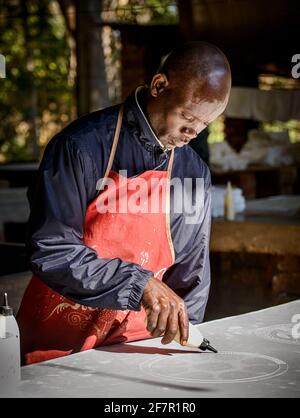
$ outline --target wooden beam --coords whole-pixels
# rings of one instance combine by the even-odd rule
[[[102,31],[99,27],[101,22],[102,1],[98,0],[76,0],[76,31],[77,53],[77,91],[78,117],[91,112],[106,107],[110,105],[109,99],[103,48],[102,45]]]

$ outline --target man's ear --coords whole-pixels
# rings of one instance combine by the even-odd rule
[[[169,82],[165,74],[159,73],[153,77],[153,78],[150,85],[150,94],[154,97],[158,97],[164,91],[165,91],[166,87],[168,87],[169,83]]]

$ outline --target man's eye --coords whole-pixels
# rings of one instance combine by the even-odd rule
[[[191,116],[185,115],[187,114],[182,113],[183,118],[188,121],[191,122],[195,121],[193,120],[195,119]]]

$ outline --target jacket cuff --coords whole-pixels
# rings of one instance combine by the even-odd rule
[[[128,301],[128,305],[127,309],[134,311],[140,311],[141,309],[141,302],[145,287],[150,278],[153,277],[153,273],[149,271],[145,270],[141,268],[138,268],[138,271],[136,279],[132,286]]]

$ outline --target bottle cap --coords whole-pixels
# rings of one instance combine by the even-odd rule
[[[209,341],[207,339],[203,339],[203,341],[199,348],[200,349],[203,351],[207,351],[207,350],[215,353],[219,353],[218,352],[215,348],[211,346]]]
[[[0,314],[4,316],[13,316],[13,308],[8,305],[8,300],[7,293],[4,293],[4,297],[3,306],[0,306]]]

